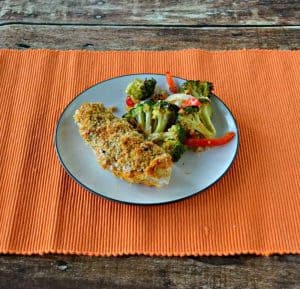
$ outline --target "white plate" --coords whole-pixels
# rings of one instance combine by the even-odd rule
[[[156,74],[136,74],[134,75],[127,75],[107,80],[97,84],[86,90],[73,99],[64,110],[57,124],[55,135],[55,146],[58,157],[61,163],[70,176],[77,182],[88,190],[109,199],[132,204],[139,204],[143,205],[168,203],[180,200],[189,197],[206,189],[218,181],[228,170],[234,160],[237,153],[238,145],[238,129],[234,118],[229,110],[223,102],[215,96],[212,97],[212,104],[214,111],[213,121],[219,136],[231,130],[236,133],[236,137],[229,143],[223,146],[208,149],[202,153],[186,152],[180,160],[174,164],[172,176],[169,185],[159,189],[142,185],[130,184],[116,177],[109,170],[104,170],[98,165],[94,153],[83,141],[73,120],[73,115],[83,102],[103,102],[106,107],[115,106],[117,109],[116,115],[120,117],[124,114],[125,93],[125,89],[129,82],[138,77],[142,79],[152,77],[156,78],[158,87],[166,88],[165,76]],[[185,80],[175,77],[176,83],[181,84]]]

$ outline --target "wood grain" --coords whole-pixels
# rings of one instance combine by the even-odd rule
[[[208,0],[180,1],[155,1],[95,0],[73,1],[58,0],[54,1],[40,0],[35,1],[21,0],[4,0],[0,2],[0,23],[24,22],[43,23],[104,24],[122,25],[126,24],[133,25],[162,25],[166,26],[175,25],[285,25],[289,24],[294,25],[299,25],[300,19],[300,2],[297,0],[286,1],[280,0],[271,1],[267,0],[260,0],[238,1],[230,0],[212,1]]]
[[[70,26],[28,25],[11,25],[0,27],[0,48],[38,48],[61,49],[115,50],[162,50],[160,49],[169,50],[189,48],[200,48],[210,50],[239,49],[248,48],[289,49],[300,49],[300,29],[292,27],[272,28],[221,28],[217,29],[203,28],[160,28],[140,27],[136,28],[128,27],[104,27]]]
[[[134,257],[101,258],[78,256],[59,256],[29,257],[1,256],[0,261],[0,289],[15,288],[41,288],[71,289],[82,288],[129,288],[133,289],[138,288],[152,289],[165,288],[241,288],[248,289],[257,288],[272,289],[276,288],[293,289],[300,288],[300,256],[285,256],[261,257],[248,256],[230,257],[173,258],[158,257],[154,258],[141,256]]]

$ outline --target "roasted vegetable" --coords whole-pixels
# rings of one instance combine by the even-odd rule
[[[172,93],[176,93],[178,92],[178,88],[173,78],[173,77],[169,71],[167,71],[166,74],[166,78],[167,84],[169,88],[169,89]]]
[[[154,133],[165,132],[170,126],[176,122],[179,108],[175,105],[164,101],[157,101],[153,107],[152,118],[154,120],[154,124],[153,126],[154,130],[152,130]]]
[[[172,125],[168,130],[169,131],[158,133],[154,133],[149,136],[149,140],[151,140],[161,146],[165,151],[171,155],[174,162],[178,161],[184,152],[185,148],[183,144],[186,138],[186,134],[184,129],[182,128],[180,124],[176,124]]]
[[[175,123],[177,118],[179,108],[177,106],[161,100],[156,102],[150,100],[146,101],[138,104],[128,112],[124,116],[130,123],[141,131],[147,136],[153,133],[158,133],[167,131],[169,127]]]
[[[212,147],[217,146],[224,145],[231,141],[234,138],[235,134],[234,132],[227,132],[226,134],[221,137],[217,138],[210,139],[202,138],[187,138],[184,143],[186,145],[190,147]]]
[[[211,82],[195,80],[188,80],[180,86],[179,91],[181,93],[183,93],[194,96],[195,97],[201,101],[209,101],[210,99],[211,93],[212,95],[213,86]]]
[[[181,157],[185,151],[185,147],[182,143],[177,140],[167,140],[163,142],[162,147],[165,151],[167,153],[170,155],[171,155],[172,159],[173,162],[177,162]]]
[[[211,103],[203,103],[200,107],[194,106],[190,106],[183,109],[183,113],[179,114],[178,120],[182,127],[186,130],[189,135],[198,135],[207,138],[212,138],[216,136],[216,131],[214,126],[211,120],[212,112]]]
[[[183,144],[185,137],[185,131],[180,124],[175,124],[178,114],[178,107],[170,103],[163,101],[154,102],[150,100],[139,104],[124,115],[125,118],[135,127],[140,131],[143,132],[147,139],[159,144],[164,150],[172,156],[173,161],[177,161],[183,153],[185,148]]]
[[[156,85],[153,95],[151,97],[152,100],[156,102],[160,100],[165,100],[168,96],[168,95],[167,91],[157,86]]]
[[[140,105],[144,106],[143,107],[143,111],[145,115],[145,126],[143,130],[143,131],[146,135],[150,135],[152,133],[153,129],[153,121],[152,116],[153,118],[153,108],[155,104],[155,102],[151,100],[150,100],[148,101],[147,101]]]
[[[216,130],[213,124],[211,119],[212,117],[213,112],[212,107],[210,103],[203,103],[200,107],[199,109],[200,117],[201,120],[208,129],[212,132],[213,136],[217,135],[216,134]]]
[[[143,80],[136,78],[130,83],[129,84],[126,89],[126,95],[130,97],[133,101],[134,103],[138,103],[142,100],[146,99],[152,96],[153,95],[156,83],[156,80],[152,78]]]

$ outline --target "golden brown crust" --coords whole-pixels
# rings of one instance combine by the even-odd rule
[[[96,154],[99,164],[105,169],[109,169],[117,176],[131,183],[139,183],[151,186],[160,186],[168,183],[171,174],[172,164],[171,156],[164,152],[162,148],[150,141],[145,141],[143,135],[138,132],[124,119],[120,119],[114,116],[111,111],[105,108],[102,103],[85,103],[74,113],[74,118],[79,127],[79,131],[84,140],[92,147]]]

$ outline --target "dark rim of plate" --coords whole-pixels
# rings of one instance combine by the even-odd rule
[[[148,73],[138,73],[134,74],[128,74],[110,78],[103,81],[97,83],[89,87],[81,92],[70,101],[64,109],[59,118],[55,129],[54,140],[54,144],[56,153],[61,164],[65,170],[68,174],[72,178],[80,185],[88,191],[96,195],[112,201],[124,204],[132,205],[145,206],[162,205],[169,204],[184,200],[192,197],[207,190],[220,180],[229,170],[237,156],[240,140],[240,135],[236,120],[227,105],[218,97],[214,93],[214,95],[226,108],[230,113],[237,131],[236,137],[237,139],[237,144],[236,148],[235,153],[230,163],[224,172],[213,182],[202,190],[193,193],[187,196],[172,200],[163,202],[146,203],[130,202],[120,200],[116,199],[103,195],[103,193],[94,191],[80,181],[70,172],[68,168],[65,164],[61,155],[58,148],[57,140],[57,136],[61,121],[63,116],[65,112],[72,103],[79,97],[84,93],[90,89],[98,85],[111,80],[128,76],[148,75],[155,76],[159,75],[160,76],[165,76],[164,74]],[[173,76],[175,79],[186,80],[180,77]]]

